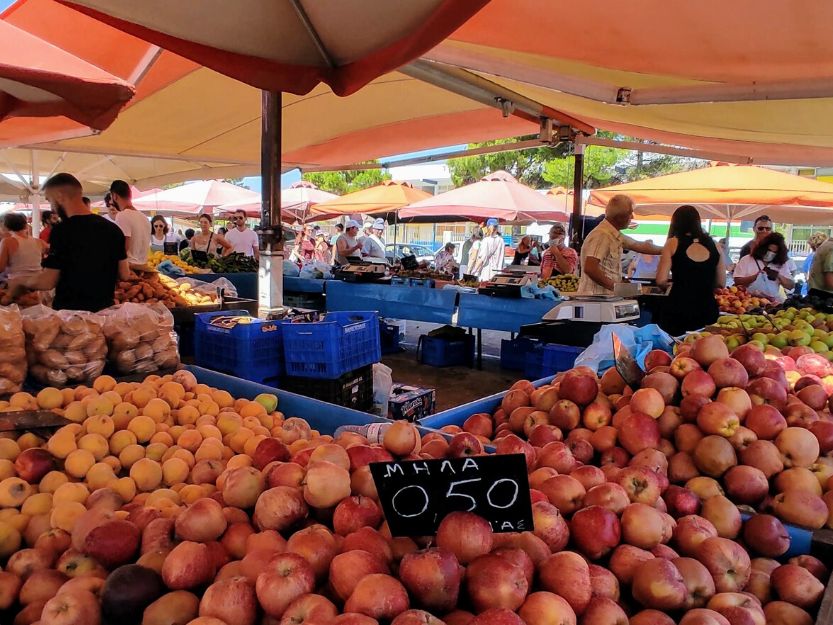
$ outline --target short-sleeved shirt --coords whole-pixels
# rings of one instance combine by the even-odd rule
[[[751,254],[753,247],[754,243],[754,239],[744,244],[741,248],[739,254],[739,258],[742,258]]]
[[[149,219],[136,209],[128,208],[118,212],[116,219],[116,223],[121,229],[125,237],[130,237],[129,249],[127,252],[127,259],[130,264],[141,265],[146,264],[150,247],[150,240],[151,236]]]
[[[546,269],[550,269],[551,273],[560,274],[555,261],[554,255],[552,251],[553,247],[549,246],[544,252],[542,256],[541,267],[541,273],[544,274]],[[578,254],[574,249],[567,247],[559,248],[562,255],[569,265],[569,273],[575,274],[578,266]]]
[[[605,218],[599,225],[594,228],[582,245],[581,256],[582,275],[579,283],[578,292],[583,294],[604,295],[612,295],[613,291],[606,288],[592,280],[584,270],[587,258],[592,257],[598,259],[601,267],[607,277],[613,282],[620,282],[622,275],[621,261],[623,249],[633,243],[632,239],[624,235]]]
[[[43,262],[43,268],[60,270],[60,276],[56,286],[53,308],[96,312],[113,305],[115,288],[118,277],[118,264],[126,258],[125,237],[118,226],[100,216],[91,214],[70,217],[55,225],[51,233],[49,254]]]
[[[258,235],[252,230],[246,227],[242,232],[237,228],[232,228],[224,235],[226,240],[233,246],[233,252],[237,253],[241,253],[251,257],[254,256],[254,250],[259,247]]]
[[[808,279],[808,285],[810,289],[816,289],[831,292],[825,283],[824,274],[833,272],[833,239],[823,242],[816,251],[812,263]]]

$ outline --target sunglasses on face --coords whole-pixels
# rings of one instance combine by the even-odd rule
[[[157,228],[164,228],[164,224],[156,223],[158,224],[154,224],[154,227]]]
[[[767,232],[772,230],[772,227],[760,226],[756,228],[756,231],[761,232]]]

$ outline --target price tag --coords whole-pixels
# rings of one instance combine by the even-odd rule
[[[509,454],[451,459],[371,463],[370,468],[387,522],[393,536],[422,536],[434,534],[445,515],[454,511],[469,511],[481,516],[490,522],[494,532],[509,532],[528,531],[533,529],[531,504],[525,456],[521,454]]]

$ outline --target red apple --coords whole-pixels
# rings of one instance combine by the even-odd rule
[[[336,597],[343,601],[350,596],[359,580],[367,575],[377,573],[388,573],[389,569],[385,563],[376,556],[364,550],[349,550],[335,556],[330,563],[329,576],[329,583]],[[412,564],[405,565],[407,555],[402,562],[408,573],[400,572],[400,577],[407,586],[411,577]],[[415,597],[419,598],[417,592],[412,591]]]
[[[534,535],[541,539],[553,552],[563,549],[569,540],[569,529],[567,524],[557,507],[547,502],[536,502],[532,504]]]
[[[55,461],[51,453],[45,449],[38,447],[31,447],[20,452],[14,460],[14,468],[18,477],[31,484],[39,482],[48,472],[52,471],[55,465]]]
[[[578,549],[590,558],[595,560],[603,557],[619,544],[621,533],[619,519],[615,513],[601,506],[589,506],[575,513],[570,523],[570,533]]]
[[[701,370],[693,370],[682,379],[681,391],[684,398],[693,395],[699,395],[706,398],[711,398],[715,393],[717,388],[715,383],[711,376],[705,371]]]
[[[763,353],[753,345],[749,344],[744,344],[732,351],[731,356],[743,365],[749,376],[757,376],[763,373],[766,363],[766,358]]]
[[[439,549],[429,549],[404,556],[399,566],[399,578],[417,604],[428,610],[439,613],[449,612],[456,607],[462,577],[464,569],[460,565],[453,553]]]
[[[695,557],[707,567],[715,582],[715,587],[718,592],[738,592],[742,591],[749,579],[751,572],[751,562],[748,554],[737,542],[719,536],[707,538],[696,548]]]
[[[199,611],[199,616],[211,616],[236,625],[254,625],[257,615],[258,607],[254,589],[245,577],[233,577],[219,581],[216,581],[207,588],[200,602]]]
[[[687,599],[687,590],[684,579],[673,563],[663,558],[656,558],[646,561],[639,565],[635,571],[632,584],[632,592],[635,599],[645,607],[661,610],[674,610],[682,608],[685,604]]]
[[[344,605],[344,612],[356,612],[368,615],[378,620],[390,620],[409,608],[409,600],[407,592],[400,582],[395,578],[382,574],[370,574],[359,580],[353,592]]]
[[[466,570],[466,584],[468,595],[477,612],[495,608],[517,609],[523,604],[528,591],[529,585],[523,570],[505,558],[491,554],[478,557],[470,563]]]
[[[476,558],[491,551],[493,543],[493,534],[491,526],[488,521],[477,515],[469,512],[451,512],[441,522],[436,533],[436,543],[439,548],[449,551],[454,554],[460,563],[467,564]]]
[[[552,555],[539,566],[540,585],[545,590],[561,596],[568,602],[577,615],[581,615],[589,604],[592,594],[589,569],[587,562],[577,553],[568,551],[561,551]]]

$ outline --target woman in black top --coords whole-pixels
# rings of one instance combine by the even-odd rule
[[[672,216],[668,237],[661,254],[656,280],[658,285],[665,286],[669,281],[669,273],[674,277],[670,293],[660,316],[659,325],[674,337],[688,331],[699,329],[716,321],[719,311],[714,295],[714,289],[725,285],[725,267],[720,253],[711,237],[702,229],[700,217],[695,207],[688,205],[677,208]]]

